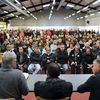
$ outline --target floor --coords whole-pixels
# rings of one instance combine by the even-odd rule
[[[81,94],[76,92],[73,92],[71,100],[88,100],[89,96],[89,93],[85,93]],[[22,98],[24,98],[24,100],[36,100],[35,96],[33,92],[28,92],[30,93],[26,96]]]

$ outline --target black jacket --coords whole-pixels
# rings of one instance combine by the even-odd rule
[[[66,80],[62,80],[58,78],[55,78],[51,79],[47,79],[46,82],[39,82],[35,83],[35,86],[34,91],[36,96],[39,96],[46,99],[52,100],[56,100],[61,99],[67,97],[71,97],[72,91],[73,91],[73,87],[71,83],[69,82],[64,81]]]
[[[50,53],[49,55],[45,53],[42,55],[42,63],[43,65],[48,64],[47,61],[48,60],[50,60],[50,64],[52,62],[55,62],[55,58],[53,53]]]
[[[58,63],[63,64],[67,64],[68,62],[68,54],[66,50],[63,51],[63,52],[59,49],[58,48],[56,55],[56,59]]]
[[[86,92],[90,92],[90,95],[89,100],[100,100],[100,70],[99,72],[94,75],[93,75],[83,84],[78,87],[77,91],[81,93]]]
[[[80,50],[79,52],[76,56],[75,54],[75,49],[71,51],[69,56],[69,60],[70,64],[72,62],[77,62],[77,65],[80,65],[82,61],[82,52]]]
[[[17,60],[18,64],[27,64],[28,62],[29,61],[27,56],[26,53],[23,53],[22,57],[23,55],[23,59],[21,63],[20,60],[20,54],[18,52],[17,56]]]

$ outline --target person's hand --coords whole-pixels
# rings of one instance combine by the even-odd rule
[[[75,62],[72,62],[71,65],[75,64]]]
[[[47,63],[50,63],[50,60],[47,60]]]
[[[89,67],[87,67],[88,69],[92,68],[93,65],[92,64],[88,64]]]

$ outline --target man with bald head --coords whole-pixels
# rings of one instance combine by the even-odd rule
[[[95,61],[94,59],[92,70],[94,74],[95,75],[93,75],[83,84],[78,87],[77,91],[81,93],[88,92],[90,92],[90,95],[89,100],[100,100],[100,59],[96,59]]]

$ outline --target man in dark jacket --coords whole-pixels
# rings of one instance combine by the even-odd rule
[[[95,75],[93,75],[83,84],[78,87],[77,91],[81,93],[88,92],[90,92],[90,95],[89,100],[100,100],[100,59],[96,59],[95,61],[94,59],[93,66],[92,70],[94,74]]]
[[[59,47],[57,51],[56,49],[55,55],[56,53],[55,58],[57,62],[61,67],[61,68],[63,71],[64,74],[68,68],[68,54],[66,48],[65,50],[65,45],[64,44],[60,44],[60,49]]]
[[[84,52],[82,60],[83,68],[83,73],[86,74],[91,74],[92,73],[91,66],[92,68],[91,64],[92,65],[95,58],[95,57],[92,52],[90,48],[87,48],[85,54]]]
[[[48,64],[49,64],[53,62],[55,62],[55,60],[54,53],[51,53],[51,51],[50,47],[46,47],[46,54],[45,52],[42,56],[42,60],[41,58],[42,62],[42,65],[43,69],[45,72],[45,74],[48,66]]]
[[[40,82],[35,83],[35,87],[34,89],[35,95],[40,97],[44,98],[43,100],[45,99],[48,100],[46,99],[51,100],[56,100],[63,99],[67,97],[70,98],[73,90],[73,87],[71,83],[69,82],[64,81],[66,80],[59,79],[60,71],[60,67],[57,65],[59,64],[51,63],[48,65],[47,74],[47,78],[45,82],[38,81]]]
[[[41,58],[39,48],[37,46],[33,46],[32,49],[33,51],[30,56],[30,61],[31,63],[28,68],[29,73],[31,73],[35,74],[39,72],[41,68],[40,64]]]
[[[69,61],[71,68],[71,74],[80,74],[81,72],[81,68],[80,70],[82,59],[82,54],[80,50],[80,46],[81,45],[77,44],[75,45],[75,49],[71,51],[69,57]]]

